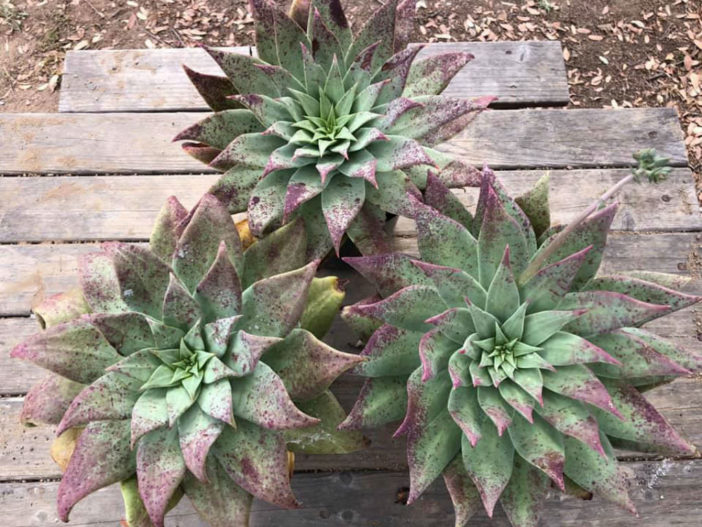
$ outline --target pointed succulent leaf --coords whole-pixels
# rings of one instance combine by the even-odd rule
[[[209,47],[205,47],[205,49],[225,73],[237,92],[244,94],[261,94],[271,97],[277,97],[284,94],[284,87],[290,83],[292,76],[284,69],[266,64],[261,60],[246,54],[224,51]],[[273,68],[272,72],[268,73],[265,68]]]
[[[213,168],[224,171],[234,168],[240,169],[245,168],[255,168],[260,170],[268,165],[270,155],[275,150],[286,144],[283,140],[273,135],[266,135],[261,132],[252,132],[254,133],[243,134],[236,137],[223,150],[215,149],[216,155],[207,163]]]
[[[619,362],[605,351],[590,341],[576,335],[569,333],[558,331],[546,340],[538,345],[543,349],[540,353],[542,358],[552,365],[557,367],[578,364],[584,364],[600,362],[617,365]]]
[[[53,295],[43,301],[37,306],[32,308],[32,312],[36,317],[42,329],[60,324],[72,320],[90,312],[90,307],[87,303],[80,288],[76,287],[66,292]]]
[[[55,374],[48,374],[28,391],[25,396],[20,417],[22,423],[29,426],[43,424],[58,424],[71,403],[84,387],[84,385]]]
[[[428,285],[432,284],[423,271],[415,265],[415,261],[409,256],[401,254],[382,254],[360,257],[347,257],[342,259],[361,274],[367,280],[384,296],[388,296],[409,285]]]
[[[245,109],[234,109],[214,113],[197,123],[182,131],[175,137],[173,141],[188,140],[206,144],[217,149],[224,150],[234,137],[245,134],[263,132],[264,128],[252,111]],[[245,57],[239,54],[234,54],[240,57]]]
[[[525,316],[524,327],[524,331],[521,340],[525,343],[532,346],[538,346],[549,339],[567,325],[583,314],[582,311],[562,311],[542,311]]]
[[[214,320],[233,316],[239,313],[241,306],[242,286],[237,271],[232,262],[226,243],[223,239],[219,244],[215,258],[210,267],[199,282],[195,288],[194,297],[198,302],[205,320]]]
[[[285,508],[295,508],[297,504],[290,487],[287,465],[287,455],[282,435],[242,420],[235,429],[228,427],[224,429],[218,440],[212,447],[213,454],[231,479],[238,485],[258,498]]]
[[[198,406],[206,413],[214,418],[227,423],[233,427],[236,427],[233,415],[233,405],[232,392],[229,379],[226,378],[214,383],[203,385],[197,400]]]
[[[190,408],[178,421],[178,438],[183,458],[186,466],[190,472],[203,482],[207,482],[206,462],[210,449],[221,433],[225,425],[222,421],[215,419],[202,411],[196,404]]]
[[[284,210],[284,198],[287,184],[291,175],[291,171],[281,171],[273,172],[259,182],[253,190],[250,197],[248,209],[249,215],[249,225],[254,236],[262,236],[264,232],[273,228],[277,225],[282,218]]]
[[[421,193],[417,187],[412,183],[404,172],[397,170],[392,171],[382,172],[376,173],[377,183],[377,188],[366,188],[366,200],[379,208],[387,213],[410,217],[414,215],[416,202],[422,198]]]
[[[542,506],[549,489],[549,480],[547,476],[527,462],[519,455],[515,455],[511,479],[501,495],[500,502],[511,524],[523,527],[537,527]]]
[[[455,527],[464,527],[473,515],[480,510],[481,504],[480,494],[468,475],[463,463],[462,455],[458,454],[454,459],[444,470],[443,475],[445,484],[452,501],[456,518]]]
[[[459,345],[454,341],[449,338],[442,332],[442,328],[438,327],[429,331],[422,336],[419,342],[419,354],[421,361],[423,373],[422,378],[423,381],[433,378],[440,371],[446,369],[449,363],[449,358],[459,349]]]
[[[81,318],[51,327],[16,346],[11,353],[12,358],[19,358],[30,361],[59,375],[78,383],[88,384],[102,375],[105,369],[122,358],[103,336],[97,328],[86,319]]]
[[[476,368],[477,365],[474,361],[471,365],[471,376],[478,371],[482,372],[483,380],[477,375],[473,377],[473,383],[477,388],[479,404],[483,411],[496,426],[498,435],[502,436],[505,430],[509,427],[512,422],[514,412],[501,397],[497,389],[493,388],[491,379],[486,373],[484,368]]]
[[[93,312],[114,313],[120,313],[130,310],[122,298],[120,287],[115,268],[111,259],[105,252],[96,252],[81,256],[78,261],[78,275],[81,289],[88,305]]]
[[[242,313],[243,317],[240,328],[256,335],[279,336],[284,336],[297,324],[304,310],[308,291],[319,261],[314,261],[301,268],[258,281],[246,289],[242,295],[243,301]]]
[[[484,307],[486,302],[487,294],[481,285],[469,274],[459,269],[437,265],[416,260],[412,262],[416,267],[422,270],[431,281],[446,304],[452,307],[464,307],[466,296],[473,303],[480,307]]]
[[[214,196],[222,203],[223,203],[230,213],[242,212],[248,205],[251,193],[260,179],[262,174],[260,168],[242,167],[237,167],[227,170],[213,186],[207,192]]]
[[[386,324],[375,331],[362,351],[361,356],[367,359],[356,367],[355,372],[371,378],[407,374],[411,373],[421,365],[417,352],[421,337],[421,333],[398,328],[390,325]]]
[[[352,430],[362,428],[370,428],[401,420],[405,415],[407,404],[406,376],[387,376],[375,378],[367,378],[349,415],[339,426],[339,428]]]
[[[537,238],[550,227],[550,212],[548,196],[549,186],[549,175],[547,172],[538,180],[530,190],[515,199],[515,201],[524,212],[529,219],[533,228]]]
[[[565,451],[562,435],[554,429],[538,416],[534,416],[534,423],[529,423],[520,416],[515,416],[514,420],[508,429],[511,440],[517,453],[532,465],[541,470],[555,482],[562,490],[564,489],[563,472],[565,460]]]
[[[440,178],[431,171],[427,173],[426,185],[424,192],[424,200],[427,205],[437,210],[442,214],[458,222],[470,231],[472,229],[473,217],[456,195],[452,192],[449,189]]]
[[[197,72],[184,65],[183,68],[188,77],[195,87],[198,92],[203,98],[205,102],[213,111],[217,112],[241,107],[238,103],[228,98],[237,93],[229,78],[216,75],[210,75]]]
[[[133,447],[139,439],[146,434],[152,431],[165,426],[168,424],[168,409],[166,399],[166,389],[153,389],[143,392],[132,408],[131,421],[130,443]]]
[[[605,386],[588,368],[582,365],[560,366],[556,372],[543,371],[542,375],[545,388],[570,398],[585,402],[612,414],[616,417],[620,416],[619,412]]]
[[[472,448],[483,438],[482,431],[483,426],[487,426],[493,428],[491,424],[486,422],[483,414],[478,403],[477,394],[477,390],[472,387],[461,386],[463,387],[455,387],[450,393],[448,400],[447,407],[451,416],[468,440]]]
[[[332,276],[328,276],[321,278],[314,278],[311,283],[308,294],[307,304],[300,320],[300,327],[308,331],[321,340],[328,332],[341,308],[345,295],[345,291],[341,288],[338,277]]]
[[[361,51],[373,43],[380,42],[373,56],[371,71],[376,71],[388,59],[393,55],[394,51],[395,14],[397,7],[397,0],[391,0],[373,14],[355,37],[354,41],[347,53],[346,59],[354,57]]]
[[[339,252],[342,238],[349,225],[360,211],[365,199],[365,184],[363,179],[335,177],[322,194],[322,209],[337,255]]]
[[[274,345],[283,341],[278,337],[271,337],[259,336],[240,330],[230,345],[230,349],[226,361],[231,370],[239,376],[244,376],[250,374],[256,367],[262,355],[266,352]]]
[[[452,52],[438,55],[414,62],[410,70],[409,74],[403,94],[406,97],[413,97],[425,95],[438,95],[446,88],[453,77],[470,61],[475,57],[472,54],[464,52]]]
[[[68,465],[59,486],[57,499],[59,516],[62,521],[68,521],[68,516],[74,505],[84,497],[99,489],[131,477],[136,469],[135,457],[130,448],[129,439],[129,420],[121,421],[97,421],[89,424],[80,435]]]

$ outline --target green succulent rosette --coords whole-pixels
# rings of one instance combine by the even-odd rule
[[[247,210],[252,232],[256,237],[297,217],[303,217],[308,232],[309,258],[323,257],[333,246],[337,252],[346,233],[364,254],[389,251],[387,235],[383,230],[387,214],[412,216],[412,208],[406,194],[410,193],[420,200],[428,167],[442,168],[441,177],[449,187],[477,184],[477,171],[472,171],[432,147],[461,131],[493,98],[486,97],[472,101],[439,95],[472,56],[463,52],[435,55],[413,62],[421,46],[407,47],[415,9],[415,0],[390,0],[370,17],[357,34],[353,35],[338,0],[295,1],[289,16],[270,0],[251,0],[258,57],[206,48],[227,77],[208,76],[185,69],[200,93],[215,113],[180,133],[175,140],[188,140],[183,146],[187,152],[225,174],[210,190],[234,213]]]
[[[482,505],[490,516],[498,501],[514,527],[537,526],[539,507],[551,486],[593,493],[633,511],[625,476],[616,462],[614,447],[668,455],[695,454],[695,447],[683,439],[641,393],[647,389],[702,368],[702,356],[685,350],[641,327],[645,323],[701,300],[668,287],[680,278],[656,273],[629,273],[607,276],[597,275],[616,204],[602,208],[572,228],[550,227],[547,178],[542,180],[526,195],[513,200],[490,171],[485,170],[476,212],[473,216],[439,180],[430,176],[426,192],[426,204],[415,203],[420,260],[400,253],[345,259],[376,286],[382,298],[370,298],[343,310],[346,320],[361,331],[372,334],[362,354],[368,359],[355,370],[368,378],[356,404],[342,428],[374,427],[405,418],[396,434],[406,435],[411,484],[409,502],[415,501],[436,478],[442,474],[456,509],[456,526],[463,526]]]
[[[27,396],[22,415],[24,422],[58,424],[57,434],[80,432],[58,490],[58,516],[66,522],[73,506],[86,495],[113,483],[122,482],[129,527],[163,526],[165,512],[185,493],[204,519],[214,526],[247,525],[252,496],[288,509],[298,505],[290,487],[287,448],[308,453],[354,450],[363,446],[361,435],[340,435],[333,429],[346,415],[327,388],[336,377],[362,359],[325,346],[306,326],[320,335],[328,329],[329,313],[338,311],[342,297],[333,278],[314,279],[317,261],[305,265],[306,232],[298,220],[244,250],[228,211],[214,196],[205,195],[189,214],[174,197],[162,209],[148,247],[136,244],[104,243],[100,252],[86,255],[79,262],[80,289],[53,297],[35,310],[46,329],[17,346],[11,354],[52,371]]]

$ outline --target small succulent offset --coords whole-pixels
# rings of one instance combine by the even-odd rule
[[[330,311],[338,311],[342,295],[333,290],[334,278],[314,279],[317,261],[304,265],[306,234],[300,221],[293,222],[244,250],[228,211],[214,196],[205,195],[189,214],[175,198],[170,198],[159,216],[148,247],[119,243],[105,243],[101,251],[84,257],[79,264],[80,289],[49,299],[35,311],[46,329],[16,347],[11,355],[31,361],[53,372],[28,394],[23,411],[24,421],[58,424],[58,434],[79,434],[57,493],[60,519],[67,521],[70,510],[81,498],[111,483],[122,482],[129,527],[162,526],[166,511],[185,493],[204,519],[214,526],[247,525],[251,495],[285,508],[297,506],[289,484],[287,445],[302,451],[352,450],[362,446],[362,437],[337,435],[332,429],[345,415],[327,388],[337,376],[363,359],[331,349],[304,327],[325,333]],[[335,419],[331,427],[317,417]]]
[[[345,309],[344,316],[355,328],[374,331],[362,354],[368,359],[355,370],[368,378],[356,404],[342,428],[371,427],[405,418],[396,434],[407,436],[411,486],[409,501],[414,501],[442,473],[455,507],[457,526],[465,525],[481,503],[490,516],[498,500],[514,527],[536,526],[540,504],[552,482],[562,490],[593,493],[633,511],[624,476],[613,453],[613,447],[668,454],[696,452],[645,399],[640,392],[702,367],[702,356],[687,352],[640,326],[646,322],[697,302],[700,298],[670,289],[680,277],[644,272],[596,276],[617,204],[600,208],[566,228],[550,226],[547,179],[543,179],[526,195],[513,200],[490,171],[485,169],[475,216],[471,215],[451,192],[430,175],[424,204],[415,203],[420,260],[400,253],[345,259],[376,286],[383,297],[366,300]]]
[[[389,251],[383,229],[387,214],[412,215],[408,192],[421,199],[428,167],[439,167],[445,184],[456,187],[479,183],[478,174],[431,147],[459,133],[493,98],[485,97],[474,101],[444,97],[439,95],[472,56],[462,52],[437,55],[413,62],[422,46],[407,47],[415,9],[415,0],[390,0],[375,13],[354,37],[338,0],[295,0],[288,15],[270,0],[251,0],[258,58],[207,48],[227,77],[215,77],[186,70],[199,92],[215,113],[180,133],[175,139],[191,141],[182,145],[188,153],[225,173],[210,191],[234,213],[248,210],[251,231],[258,237],[298,216],[304,218],[308,233],[310,258],[324,257],[333,246],[338,251],[345,233],[364,254]]]

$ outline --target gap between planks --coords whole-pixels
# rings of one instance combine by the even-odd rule
[[[623,110],[573,109],[484,111],[466,129],[440,148],[475,166],[488,165],[495,169],[573,168],[613,168],[634,166],[632,154],[644,148],[656,148],[659,154],[670,157],[672,166],[687,166],[687,155],[676,111],[671,108],[640,108]],[[108,173],[119,174],[200,173],[208,171],[207,167],[184,153],[172,140],[179,131],[208,115],[204,113],[20,114],[0,113],[0,174],[95,174]]]
[[[331,474],[296,474],[292,480],[293,491],[303,504],[296,510],[283,510],[259,501],[254,501],[251,520],[251,527],[282,525],[286,527],[307,527],[323,525],[329,527],[431,527],[454,525],[453,507],[439,477],[413,506],[403,506],[410,480],[405,472],[342,472]],[[702,460],[665,461],[661,463],[641,461],[621,464],[629,475],[631,497],[639,513],[637,517],[597,497],[590,501],[585,501],[553,491],[545,502],[540,527],[596,527],[604,525],[623,527],[645,525],[655,527],[674,525],[685,527],[698,527],[700,514],[699,489],[702,484]],[[59,523],[55,504],[58,482],[0,483],[0,508],[4,514],[3,527],[52,527]],[[118,487],[112,486],[92,494],[76,505],[71,516],[71,524],[86,527],[112,527],[122,519],[123,507]],[[166,517],[166,527],[206,527],[205,523],[199,519],[186,498]],[[474,527],[509,527],[509,523],[499,505],[492,520],[481,510],[468,524]]]
[[[217,179],[218,175],[164,175],[158,176],[103,176],[36,178],[0,178],[0,198],[4,209],[0,217],[0,243],[56,241],[119,240],[147,240],[158,210],[170,195],[178,196],[189,210]],[[612,229],[634,231],[687,231],[702,230],[702,220],[690,170],[686,168],[674,169],[667,180],[656,185],[630,184],[616,197],[621,205]],[[551,178],[550,201],[555,223],[567,223],[609,187],[628,174],[627,169],[549,171]],[[512,195],[518,195],[528,190],[545,171],[499,171],[497,175]],[[477,200],[478,188],[454,189],[454,192],[468,208],[474,208]],[[395,232],[402,237],[412,231],[412,221],[402,217]]]
[[[194,48],[146,50],[99,50],[69,51],[66,56],[61,90],[59,96],[59,112],[91,112],[200,111],[208,108],[181,68],[184,64],[199,72],[218,75],[224,74],[204,49]],[[448,96],[469,98],[490,95],[498,97],[497,106],[542,106],[565,105],[569,102],[568,85],[560,42],[528,41],[524,42],[492,42],[430,43],[418,55],[417,60],[441,53],[463,51],[472,53],[475,57],[456,76],[443,93]],[[247,46],[226,49],[244,54],[255,53],[255,49]]]

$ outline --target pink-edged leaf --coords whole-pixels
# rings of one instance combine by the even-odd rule
[[[426,322],[440,329],[442,333],[452,340],[460,345],[464,343],[469,333],[475,331],[472,318],[468,309],[462,308],[451,308],[426,320]]]
[[[421,364],[417,352],[422,333],[401,329],[385,324],[373,333],[360,355],[367,360],[359,363],[353,372],[368,377],[380,377],[396,375],[410,374]]]
[[[233,264],[225,241],[219,243],[215,259],[210,267],[195,288],[194,296],[201,308],[206,320],[212,320],[234,316],[239,313],[241,306],[242,286],[236,269]]]
[[[456,519],[455,523],[456,527],[461,527],[465,526],[472,516],[479,511],[481,504],[481,500],[480,495],[465,469],[463,462],[462,455],[459,454],[444,470],[443,475],[445,484],[452,501],[455,513]]]
[[[170,326],[179,328],[186,331],[198,320],[200,319],[202,314],[198,303],[183,286],[175,275],[171,273],[170,277],[170,281],[163,300],[163,322]]]
[[[228,98],[237,92],[228,78],[222,76],[205,74],[195,71],[184,65],[183,69],[198,92],[202,96],[206,104],[215,112],[241,107],[238,103]]]
[[[361,254],[366,255],[389,253],[392,249],[392,236],[389,230],[388,220],[386,212],[373,204],[367,200],[354,220],[349,224],[346,234]]]
[[[357,355],[340,352],[318,340],[313,334],[303,329],[293,329],[285,339],[270,349],[263,360],[282,380],[291,398],[297,401],[304,401],[312,399],[324,392],[339,375],[364,361],[364,358]]]
[[[483,413],[478,403],[477,394],[477,390],[472,387],[460,386],[451,390],[448,401],[448,410],[451,416],[467,438],[472,448],[479,442],[482,437],[482,433],[483,423],[486,423]]]
[[[357,34],[351,47],[347,53],[347,57],[353,57],[373,43],[380,42],[374,55],[371,67],[371,71],[375,71],[385,63],[392,55],[394,51],[395,14],[397,7],[397,0],[391,0],[378,9],[370,16],[365,24]]]
[[[95,421],[114,421],[130,419],[133,407],[139,397],[138,390],[142,383],[138,380],[122,375],[116,372],[108,372],[81,391],[71,403],[57,428],[56,434],[59,435],[68,429]]]
[[[278,337],[269,337],[250,334],[242,330],[236,332],[236,336],[225,360],[226,364],[235,372],[241,376],[247,375],[255,369],[262,355],[277,343],[283,341]]]
[[[166,389],[152,389],[144,391],[134,405],[132,410],[131,419],[130,445],[134,447],[139,439],[145,435],[157,429],[164,427],[169,424],[168,408],[166,398]]]
[[[373,428],[402,419],[405,415],[407,407],[407,400],[406,375],[366,379],[361,389],[354,405],[347,417],[339,426],[339,430],[354,430],[362,428]]]
[[[227,423],[232,426],[235,426],[233,411],[233,403],[231,386],[229,380],[225,378],[215,383],[203,385],[199,396],[197,400],[197,405],[206,413],[214,418]]]
[[[395,15],[394,51],[396,53],[403,49],[409,44],[411,35],[414,29],[415,15],[417,7],[416,0],[403,0],[398,4]]]
[[[30,389],[25,396],[19,420],[24,424],[29,425],[50,424],[54,425],[59,423],[72,401],[81,391],[86,386],[55,374],[48,374]]]
[[[542,375],[545,388],[570,398],[585,402],[612,414],[617,417],[621,415],[604,385],[586,366],[581,365],[559,366],[556,372],[542,371]]]
[[[286,86],[292,80],[292,76],[282,68],[266,64],[259,59],[246,54],[220,50],[206,46],[205,49],[208,53],[226,74],[234,89],[230,96],[238,94],[261,94],[271,97],[278,97],[286,94],[284,90]]]
[[[422,380],[425,381],[435,377],[437,373],[447,367],[451,355],[459,349],[461,346],[446,336],[440,327],[436,327],[423,335],[419,343],[418,349],[423,371]]]
[[[645,398],[637,389],[622,382],[606,380],[606,386],[623,418],[618,419],[599,411],[595,410],[602,431],[609,436],[629,441],[651,445],[656,451],[668,455],[688,455],[696,453],[696,448],[682,437],[678,433],[667,421]]]
[[[620,364],[618,360],[610,355],[604,350],[595,345],[591,342],[576,335],[559,331],[544,342],[538,345],[543,349],[540,353],[541,357],[553,366],[566,366],[578,364],[596,363],[601,362],[616,365]]]
[[[121,296],[120,286],[116,271],[111,258],[104,252],[95,252],[78,257],[78,275],[80,286],[86,301],[93,312],[106,313],[120,313],[130,311]]]
[[[377,188],[366,188],[366,200],[375,206],[384,213],[386,213],[408,217],[413,217],[415,212],[415,204],[422,199],[421,191],[417,188],[408,176],[402,170],[392,170],[394,171],[380,172],[376,174],[377,182]]]
[[[270,431],[242,420],[235,429],[229,427],[224,429],[218,440],[212,447],[213,453],[231,479],[238,485],[260,499],[284,508],[294,508],[299,505],[292,493],[288,474],[286,445],[282,434]]]
[[[424,198],[425,204],[437,210],[442,214],[456,221],[470,231],[472,228],[473,219],[471,214],[459,199],[444,183],[433,171],[428,172],[426,186],[424,190]]]
[[[533,423],[533,416],[534,398],[529,396],[527,393],[509,379],[506,379],[499,383],[498,389],[499,393],[503,400],[526,419],[529,423]]]
[[[477,488],[488,516],[492,517],[494,507],[508,483],[511,477],[513,466],[514,449],[507,435],[498,435],[497,429],[488,420],[483,420],[481,427],[482,438],[472,447],[468,438],[464,435],[462,443],[462,457],[465,470]]]
[[[101,421],[90,423],[80,434],[69,462],[58,489],[57,502],[59,516],[62,521],[67,522],[69,514],[75,504],[90,493],[117,482],[127,479],[134,474],[136,467],[135,457],[129,445],[130,424],[128,420],[122,421]]]
[[[537,413],[552,426],[561,433],[578,439],[603,456],[606,456],[601,443],[598,422],[591,414],[585,405],[578,401],[574,401],[568,398],[547,390],[544,394],[544,403],[542,407],[536,407]]]
[[[118,361],[122,358],[103,336],[98,329],[85,318],[81,318],[49,328],[31,337],[14,348],[11,353],[11,357],[27,360],[75,382],[85,384],[89,384],[103,374],[105,369]]]
[[[368,151],[377,161],[376,167],[376,172],[385,172],[409,168],[419,165],[435,166],[433,160],[429,157],[420,143],[414,139],[397,134],[387,134],[388,141],[376,142],[368,146]],[[378,176],[376,173],[376,180]]]
[[[498,436],[502,436],[505,430],[511,425],[514,412],[511,407],[506,404],[497,390],[491,386],[491,381],[484,368],[477,368],[475,363],[471,363],[471,375],[473,375],[473,383],[477,388],[479,405],[483,411],[490,419],[496,427]],[[482,376],[474,375],[477,369],[482,372]]]
[[[571,289],[571,285],[584,261],[593,246],[589,246],[585,248],[539,270],[530,280],[520,286],[522,297],[529,300],[529,308],[530,312],[553,309]]]
[[[541,470],[555,482],[561,490],[564,490],[563,472],[565,460],[563,437],[560,433],[538,416],[534,416],[534,422],[530,423],[520,416],[515,415],[514,420],[508,429],[509,435],[516,452],[532,465]]]
[[[155,347],[155,339],[150,326],[145,316],[139,313],[129,312],[116,314],[93,314],[89,316],[90,322],[96,327],[119,354],[123,356],[127,356],[140,350]]]
[[[539,470],[532,466],[520,456],[515,455],[512,475],[501,496],[500,503],[511,524],[520,527],[538,527],[542,505],[548,493],[550,485],[549,479]]]
[[[322,209],[333,243],[335,250],[338,256],[342,239],[348,227],[360,211],[365,199],[365,184],[364,179],[335,177],[322,192]]]
[[[231,380],[235,415],[266,428],[273,430],[282,430],[292,428],[301,428],[315,424],[319,421],[303,413],[294,405],[281,378],[266,364],[259,362],[256,368],[250,375]]]
[[[211,163],[222,153],[222,149],[215,148],[202,143],[185,142],[181,144],[182,149],[189,155],[195,159],[207,165]]]
[[[160,429],[148,434],[141,439],[137,448],[137,474],[139,493],[151,520],[155,527],[163,527],[165,514],[171,497],[181,483],[186,472],[186,466],[181,452],[176,430]]]
[[[420,430],[445,410],[451,387],[450,379],[447,371],[443,371],[433,378],[422,382],[422,372],[419,368],[410,375],[407,381],[407,411],[404,420],[395,432],[394,437],[398,437],[412,433],[416,429]]]
[[[407,286],[414,285],[428,285],[432,283],[419,268],[415,265],[412,257],[397,253],[388,254],[372,255],[361,257],[347,257],[342,260],[355,269],[379,291],[381,295],[388,296]]]
[[[613,451],[605,436],[601,433],[601,440],[606,456],[601,455],[577,439],[566,437],[564,442],[565,446],[566,458],[564,470],[566,475],[581,487],[594,493],[606,500],[614,503],[635,514],[636,510],[628,494],[627,476],[619,466]]]
[[[424,45],[416,45],[398,52],[390,58],[376,74],[373,79],[374,82],[381,81],[385,81],[376,101],[377,105],[391,103],[399,97],[400,97],[405,86],[407,77],[414,59]]]
[[[236,484],[233,479],[229,476],[215,456],[211,455],[206,460],[206,482],[201,481],[190,473],[186,473],[183,483],[183,488],[193,506],[201,517],[213,527],[230,527],[234,525],[248,525],[252,499],[251,495]]]
[[[464,52],[453,52],[434,56],[414,62],[410,71],[403,94],[406,97],[414,97],[426,95],[439,95],[459,71],[475,57],[470,53]]]
[[[188,410],[178,421],[178,434],[180,447],[186,467],[201,481],[207,482],[206,463],[210,449],[221,433],[225,425],[222,421],[215,419],[202,411],[196,404]]]

